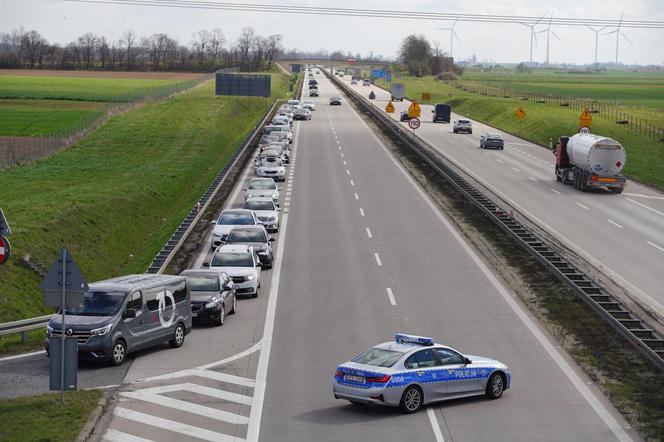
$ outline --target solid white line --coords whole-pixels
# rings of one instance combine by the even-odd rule
[[[586,206],[578,202],[576,202],[576,206],[577,205],[581,207],[586,210],[588,210],[590,209]]]
[[[365,212],[364,212],[363,208],[359,208],[360,213],[363,218],[365,216]]]
[[[356,200],[359,200],[359,196],[358,193],[354,193],[354,196]]]
[[[511,167],[512,170],[516,172],[520,172],[521,171],[517,168],[513,167]]]
[[[212,442],[241,442],[242,439],[215,432],[202,428],[197,427],[147,414],[119,407],[114,410],[114,415],[119,417],[155,427]]]
[[[382,266],[382,263],[380,257],[378,253],[374,253],[374,255],[376,262],[378,266]]]
[[[630,198],[624,198],[628,201],[639,206],[648,210],[659,215],[664,217],[664,212],[662,212],[634,200]]]
[[[396,306],[396,301],[393,293],[391,288],[386,288],[386,289],[389,300],[391,304],[391,305]]]
[[[653,247],[654,247],[663,252],[664,252],[664,248],[663,248],[656,244],[652,242],[647,240],[646,243],[647,243]]]
[[[197,384],[189,383],[183,383],[181,384],[174,384],[142,389],[131,392],[122,392],[119,394],[140,399],[141,396],[154,395],[160,395],[166,393],[185,391],[216,398],[221,400],[228,401],[250,406],[253,398],[250,396],[239,394],[224,390],[212,388]]]
[[[554,189],[550,189],[552,192],[558,195],[562,194],[558,191]]]
[[[437,442],[444,442],[444,438],[436,417],[433,407],[427,407],[427,415],[433,431],[434,432],[435,440]]]
[[[615,222],[610,219],[606,220],[611,224],[621,229],[623,229],[623,226]]]
[[[351,178],[350,182],[351,186],[354,186],[355,185],[353,180]]]
[[[255,388],[255,381],[252,379],[238,376],[215,371],[209,370],[192,370],[194,375],[200,377],[204,377],[208,379],[216,380],[221,382],[230,383],[246,387]]]
[[[272,270],[272,278],[266,314],[262,341],[263,347],[259,358],[252,406],[249,418],[246,440],[250,442],[258,442],[265,394],[267,377],[273,334],[281,271],[286,240],[288,221],[288,214],[283,214],[280,229],[280,239],[276,257],[277,261]]]
[[[368,238],[372,239],[372,233],[369,227],[366,227],[366,231]]]
[[[111,429],[108,429],[104,435],[103,434],[102,440],[106,440],[110,442],[153,442],[151,440],[136,436],[126,433]]]
[[[44,350],[40,350],[42,351],[38,351],[11,356],[0,358],[0,362],[8,361],[18,359],[44,354],[47,352]]]
[[[648,199],[664,200],[664,197],[660,196],[654,196],[642,194],[630,193],[623,192],[622,195],[625,196],[631,196],[643,198]]]
[[[512,297],[478,255],[455,229],[424,191],[419,186],[392,154],[352,106],[350,107],[357,117],[371,132],[374,138],[383,150],[429,206],[439,219],[480,269],[505,301],[511,308],[578,391],[617,438],[621,441],[628,441],[632,440],[611,414],[590,390],[575,371],[562,356],[555,347],[539,329],[525,311]]]

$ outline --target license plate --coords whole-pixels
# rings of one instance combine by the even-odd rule
[[[347,382],[348,381],[360,383],[365,383],[365,378],[362,376],[346,374],[345,376],[344,374],[344,378]]]
[[[193,318],[197,317],[197,313],[192,313],[192,317],[195,317]]]

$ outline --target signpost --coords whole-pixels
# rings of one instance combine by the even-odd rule
[[[395,111],[394,105],[393,104],[390,100],[386,106],[385,110],[386,112],[391,114],[392,113]]]
[[[11,235],[11,230],[9,226],[3,211],[0,207],[0,235],[5,236],[5,237]]]
[[[421,109],[419,105],[416,100],[413,100],[411,104],[408,109],[408,114],[409,118],[419,118],[421,114]]]
[[[423,92],[422,91],[421,96],[422,101],[429,101],[431,98],[431,93],[429,92]]]
[[[386,73],[385,77],[383,78],[385,78],[385,82],[390,83],[388,82],[392,82],[392,75],[390,73]]]
[[[76,390],[76,374],[78,358],[77,351],[72,351],[72,347],[77,350],[77,338],[70,336],[74,333],[66,327],[66,308],[77,306],[83,302],[83,293],[88,290],[88,285],[80,270],[66,248],[63,248],[44,279],[40,287],[44,294],[44,302],[47,306],[60,308],[61,318],[61,326],[60,331],[61,343],[59,351],[50,351],[50,368],[51,378],[50,385],[52,390],[60,389],[60,403],[64,403],[64,388]],[[65,372],[68,368],[68,384],[65,388]],[[69,340],[70,344],[66,348],[65,339]],[[54,365],[59,362],[59,372]],[[53,379],[57,372],[59,379]],[[51,348],[54,343],[51,339]],[[65,363],[66,358],[69,364]]]
[[[579,117],[579,126],[582,127],[590,128],[592,124],[592,115],[588,108],[585,108],[584,110]]]
[[[372,91],[374,90],[372,90],[369,95],[369,99],[372,100],[374,100],[376,97],[375,93]]]
[[[526,115],[525,110],[520,106],[515,113],[515,117],[519,120],[519,135],[521,134],[522,122]]]
[[[408,124],[409,126],[413,131],[419,128],[421,123],[420,119],[416,117],[414,118],[409,119]]]

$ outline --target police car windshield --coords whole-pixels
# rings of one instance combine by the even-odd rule
[[[352,359],[352,362],[381,367],[391,367],[402,357],[403,353],[396,351],[377,348],[372,348],[365,351]]]
[[[218,277],[214,276],[188,276],[187,278],[189,287],[191,291],[219,291],[219,281]]]
[[[88,291],[84,293],[82,302],[75,306],[66,308],[66,314],[85,316],[113,316],[120,308],[127,293],[120,292]]]
[[[217,253],[214,257],[211,265],[214,267],[253,267],[254,265],[252,258],[250,253]]]

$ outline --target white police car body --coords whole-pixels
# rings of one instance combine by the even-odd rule
[[[471,396],[484,395],[491,399],[497,399],[510,387],[511,377],[508,367],[501,362],[480,356],[465,355],[449,347],[435,343],[432,338],[411,335],[397,334],[394,341],[386,342],[361,352],[351,360],[338,366],[332,381],[334,397],[357,403],[393,406],[399,406],[404,412],[411,413],[416,412],[425,404],[445,400]]]

